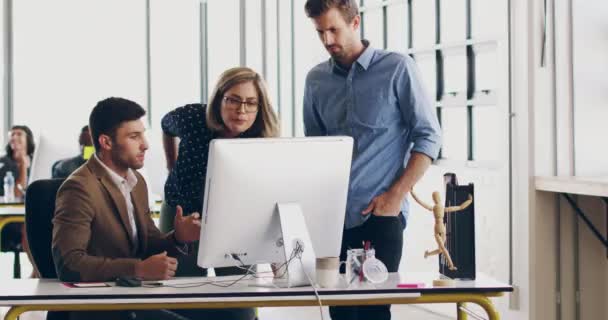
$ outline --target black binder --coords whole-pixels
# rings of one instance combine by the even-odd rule
[[[448,267],[446,259],[440,253],[439,260],[440,273],[449,278],[456,279],[475,279],[476,275],[475,254],[475,206],[474,185],[471,183],[467,185],[459,185],[455,173],[447,173],[443,176],[446,187],[446,192],[445,207],[454,206],[459,206],[468,199],[469,193],[473,198],[473,202],[464,210],[449,213],[445,213],[444,222],[446,225],[446,247],[457,269],[452,271]]]

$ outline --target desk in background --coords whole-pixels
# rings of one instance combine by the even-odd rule
[[[7,224],[12,223],[25,223],[25,208],[24,204],[0,204],[0,233]],[[155,202],[151,207],[151,213],[153,218],[158,219],[162,202]]]
[[[7,280],[0,289],[0,306],[11,306],[4,320],[15,320],[21,313],[38,310],[59,311],[108,310],[164,309],[236,308],[247,307],[319,306],[312,287],[284,288],[266,288],[250,286],[271,281],[267,279],[248,279],[227,288],[214,287],[210,285],[186,288],[161,287],[157,288],[129,288],[117,287],[95,288],[69,288],[55,280]],[[318,290],[324,306],[353,305],[440,303],[456,303],[458,308],[458,319],[466,319],[467,315],[463,310],[464,304],[469,303],[477,304],[485,310],[491,320],[499,319],[499,315],[490,299],[512,291],[512,287],[480,274],[475,281],[458,281],[456,287],[432,287],[432,281],[439,275],[431,273],[409,273],[405,274],[391,273],[387,282],[377,285],[367,284],[354,286],[350,288],[322,289]],[[235,279],[235,276],[211,278],[177,278],[169,282],[173,285],[214,280],[224,280]],[[397,288],[397,284],[404,282],[424,282],[427,287],[406,289]]]
[[[590,293],[583,293],[581,285],[581,276],[579,252],[578,217],[582,220],[591,231],[594,236],[601,242],[606,249],[606,254],[608,257],[608,239],[604,238],[600,231],[601,226],[595,225],[574,199],[574,196],[579,195],[590,197],[596,197],[603,200],[608,207],[608,177],[556,176],[537,176],[535,179],[535,187],[537,191],[542,192],[555,193],[557,199],[564,198],[569,204],[575,213],[574,221],[575,225],[572,229],[574,242],[573,247],[573,263],[574,269],[572,273],[574,287],[574,291],[569,302],[560,302],[559,311],[568,309],[561,309],[567,303],[571,304],[574,309],[574,315],[577,319],[580,318],[583,295],[587,296]],[[556,249],[557,264],[560,266],[556,275],[556,284],[558,284],[558,295],[563,296],[561,283],[563,278],[561,266],[562,262],[560,242]],[[561,224],[558,219],[554,229],[555,234],[561,236],[560,232]],[[606,212],[607,218],[605,230],[608,236],[608,212]],[[555,212],[558,216],[562,214],[561,209]]]
[[[573,199],[571,195],[579,195],[601,197],[608,207],[608,177],[568,177],[548,176],[546,177],[540,176],[535,178],[535,186],[537,191],[552,192],[559,194],[565,198],[577,214],[585,223],[590,229],[598,240],[604,245],[607,251],[608,258],[608,239],[604,238],[600,231],[580,208]],[[608,235],[608,220],[607,218],[606,232]],[[606,213],[608,219],[608,210]]]
[[[12,204],[10,205],[0,204],[0,233],[7,224],[12,223],[25,223],[25,208],[23,204]]]
[[[25,223],[25,205],[22,203],[12,203],[8,204],[4,203],[0,203],[0,234],[5,226],[11,223]],[[151,212],[152,216],[157,224],[160,214],[160,209],[163,202],[155,202],[151,207]],[[13,278],[20,278],[20,260],[18,254],[15,257],[13,268]]]
[[[25,223],[25,208],[23,203],[0,203],[0,235],[5,226],[11,223]],[[13,278],[20,278],[20,264],[19,253],[16,252],[13,267]]]

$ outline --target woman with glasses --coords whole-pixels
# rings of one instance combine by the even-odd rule
[[[227,70],[220,77],[210,98],[208,105],[192,104],[180,107],[170,112],[162,118],[163,144],[169,173],[165,186],[165,196],[162,208],[159,227],[163,232],[172,230],[176,207],[181,206],[185,215],[201,211],[210,140],[218,138],[238,138],[275,137],[279,135],[278,120],[272,108],[265,83],[259,74],[248,68],[239,67]],[[210,310],[174,310],[189,318],[212,317],[226,319],[253,319],[255,315],[253,309],[224,309],[214,311]],[[205,276],[207,272],[196,265],[196,254],[192,254],[179,259],[176,276]],[[236,268],[215,268],[216,276],[234,274]],[[192,252],[199,252],[197,248]]]

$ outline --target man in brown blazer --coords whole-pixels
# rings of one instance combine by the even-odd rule
[[[197,213],[184,217],[179,207],[175,220],[175,230],[166,234],[160,233],[150,216],[146,182],[136,170],[143,166],[145,152],[148,147],[144,134],[145,128],[141,119],[145,113],[144,109],[134,102],[119,98],[109,98],[99,102],[92,111],[89,121],[96,153],[64,182],[57,194],[53,233],[52,250],[58,276],[62,281],[110,281],[120,277],[135,277],[145,280],[164,280],[173,276],[177,267],[176,255],[188,253],[188,243],[199,240],[200,224]],[[109,313],[99,312],[73,313],[71,318],[84,318],[88,319],[100,317],[116,319],[123,318],[128,319],[141,318],[179,319],[179,316],[163,310],[146,312],[142,311]]]

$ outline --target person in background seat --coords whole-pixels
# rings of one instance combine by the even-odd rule
[[[80,149],[80,154],[70,158],[59,160],[53,164],[52,169],[52,178],[66,178],[73,172],[86,162],[92,154],[91,150],[94,150],[91,137],[89,130],[89,126],[85,125],[81,130],[78,141]]]
[[[15,199],[9,200],[13,202],[22,202],[28,182],[29,173],[33,155],[35,150],[35,144],[32,132],[28,126],[22,125],[14,125],[9,132],[9,141],[5,147],[6,155],[0,158],[0,178],[2,182],[8,171],[11,172],[15,182],[14,189]],[[0,241],[2,245],[1,251],[10,251],[17,252],[22,250],[26,252],[30,261],[33,261],[30,254],[29,247],[25,233],[25,225],[22,223],[12,223],[3,228]],[[38,277],[38,272],[32,262],[33,269],[30,277]],[[4,188],[0,188],[0,194],[4,200]]]

